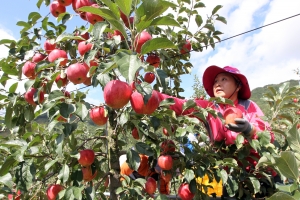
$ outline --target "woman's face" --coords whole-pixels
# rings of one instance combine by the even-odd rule
[[[221,73],[216,76],[214,82],[213,88],[214,96],[216,97],[220,97],[229,98],[234,101],[237,99],[239,88],[240,90],[240,85],[238,88],[235,78],[229,73],[228,73],[224,72],[226,73]]]

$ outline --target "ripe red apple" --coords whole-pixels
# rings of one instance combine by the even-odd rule
[[[58,49],[56,49],[52,50],[49,54],[48,59],[49,62],[54,62],[58,59],[62,58],[64,60],[60,61],[60,64],[58,65],[62,66],[66,66],[66,65],[68,61],[68,57],[66,51]]]
[[[53,184],[51,185],[47,188],[46,194],[47,193],[48,200],[56,200],[56,196],[57,197],[59,192],[65,189],[64,188],[62,185],[57,184]]]
[[[102,106],[98,106],[100,107],[95,107],[90,110],[90,117],[92,121],[96,124],[101,126],[102,125],[106,124],[106,123],[108,119],[107,110]]]
[[[161,150],[161,154],[165,154],[171,152],[175,152],[176,148],[175,143],[171,140],[165,140],[160,146]]]
[[[87,167],[93,164],[95,158],[95,154],[93,150],[89,149],[84,149],[86,150],[81,150],[80,152],[80,156],[78,161],[80,165],[81,164],[83,167]]]
[[[145,184],[145,191],[150,195],[151,195],[155,192],[157,187],[156,180],[152,177],[148,177],[148,178]]]
[[[92,49],[92,44],[90,43],[85,42],[87,41],[82,41],[78,43],[78,51],[81,56],[82,56],[87,52]]]
[[[149,98],[147,103],[145,105],[144,102],[143,95],[138,92],[137,91],[133,92],[130,98],[130,102],[133,109],[137,114],[151,114],[158,108],[160,101],[157,94],[157,91],[153,90],[152,93],[151,97]]]
[[[138,130],[135,126],[132,131],[132,134],[133,138],[138,140],[139,138]]]
[[[52,40],[47,39],[44,43],[44,47],[45,51],[49,54],[50,52],[56,48],[56,44],[52,42],[54,41]]]
[[[68,91],[64,91],[64,96],[68,98],[72,97],[71,96],[69,92]]]
[[[77,30],[76,32],[75,30],[75,36],[80,36],[85,40],[77,40],[78,43],[82,41],[88,40],[90,37],[89,33],[87,32],[86,32],[82,34],[79,33],[81,32]]]
[[[296,126],[297,129],[300,129],[300,124],[299,122]]]
[[[58,74],[55,80],[55,81],[59,88],[62,87],[66,86],[68,82],[68,79],[66,74],[65,78],[61,78],[61,74]]]
[[[96,22],[104,21],[104,19],[100,16],[95,14],[89,13],[91,12],[86,12],[86,13],[85,15],[88,22],[94,25]],[[99,8],[99,5],[97,4],[92,4],[91,7]]]
[[[66,11],[66,7],[62,5],[57,1],[53,1],[50,5],[50,10],[51,14],[55,17],[58,17],[59,15],[59,14],[67,12]]]
[[[235,125],[235,118],[243,118],[243,116],[242,112],[239,108],[233,107],[229,107],[226,109],[225,110],[223,114],[225,120],[225,124],[234,123]]]
[[[94,173],[93,174],[91,166],[86,166],[88,167],[82,167],[83,180],[87,182],[91,181],[95,178],[97,174],[97,170],[96,169]]]
[[[32,105],[37,105],[34,101],[34,96],[37,91],[38,93],[38,90],[34,88],[29,89],[25,94],[24,97],[27,102]],[[39,96],[39,103],[42,103],[44,100],[44,92],[42,91],[40,91]]]
[[[77,9],[82,7],[85,6],[91,6],[92,4],[93,3],[89,0],[73,0],[72,3],[72,7],[74,11],[78,13],[78,10]]]
[[[155,80],[155,74],[152,72],[147,72],[144,76],[144,81],[150,84]]]
[[[106,85],[104,88],[104,97],[105,103],[109,106],[114,109],[118,109],[124,107],[129,101],[131,97],[132,91],[131,87],[125,82],[118,80],[113,80],[106,84]]]
[[[192,200],[194,198],[195,194],[192,193],[189,188],[189,184],[185,183],[182,183],[178,189],[178,193],[179,197],[183,200]]]
[[[67,119],[60,115],[57,119],[57,121],[63,122],[67,122]]]
[[[69,80],[70,81],[74,84],[80,84],[84,82],[87,78],[87,73],[89,72],[89,68],[86,63],[75,63],[71,65],[67,68],[67,76]]]
[[[90,76],[91,77],[87,77],[87,78],[83,83],[84,85],[89,86],[92,84],[92,77]]]
[[[46,59],[45,58],[48,56],[44,54],[38,52],[37,54],[36,52],[32,58],[32,62],[37,63],[42,61]]]
[[[136,36],[134,44],[136,51],[136,52],[140,53],[141,51],[142,45],[146,42],[152,39],[152,36],[146,31],[142,31],[141,33]]]
[[[22,68],[22,72],[27,78],[31,79],[35,79],[36,75],[35,71],[36,63],[28,61],[27,61]]]
[[[294,103],[297,103],[298,101],[297,97],[296,99],[295,97],[293,100]]]
[[[191,44],[189,40],[186,40],[184,45],[181,47],[180,52],[182,54],[183,54],[187,53],[191,51]]]
[[[64,6],[68,6],[71,5],[73,0],[56,0],[58,1],[60,5]]]
[[[130,26],[129,25],[133,26],[132,25],[134,20],[134,17],[129,17],[128,19],[128,15],[127,17],[123,12],[120,11],[120,16],[126,27],[129,28]]]
[[[299,115],[300,115],[300,110],[296,111],[296,114]]]
[[[160,58],[159,56],[154,54],[152,54],[148,55],[148,57],[146,58],[146,62],[148,62],[148,63],[156,68],[159,67],[160,63]]]
[[[128,28],[133,27],[134,19],[133,15],[132,17],[129,17],[129,22],[128,20],[124,22],[125,26]]]
[[[169,136],[168,132],[166,128],[163,128],[163,134],[167,136]]]
[[[168,170],[172,169],[173,164],[173,160],[171,156],[169,155],[161,155],[160,157],[159,155],[158,162],[157,160],[159,167],[163,170]]]

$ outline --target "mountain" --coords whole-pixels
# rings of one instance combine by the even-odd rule
[[[257,103],[258,105],[261,109],[265,115],[269,115],[268,114],[270,111],[270,107],[267,102],[266,102],[262,100],[263,94],[268,93],[269,91],[268,87],[272,86],[273,87],[276,89],[277,89],[284,83],[288,82],[290,83],[290,87],[297,85],[299,85],[299,80],[290,80],[277,84],[273,84],[267,85],[263,87],[259,87],[252,90],[251,92],[252,94],[250,99]]]

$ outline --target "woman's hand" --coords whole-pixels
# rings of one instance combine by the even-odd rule
[[[249,122],[248,120],[241,118],[236,118],[235,121],[235,125],[234,123],[230,123],[224,126],[228,129],[235,132],[239,132],[243,133],[245,137],[250,137],[253,127]]]

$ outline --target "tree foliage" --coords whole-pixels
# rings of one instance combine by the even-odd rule
[[[58,199],[106,199],[104,191],[109,191],[111,199],[133,199],[147,199],[151,197],[144,191],[145,179],[132,180],[128,177],[122,176],[126,180],[120,181],[119,157],[124,151],[127,155],[127,161],[132,168],[137,169],[140,162],[138,154],[144,154],[155,159],[160,155],[160,144],[168,139],[172,139],[176,145],[176,151],[170,154],[177,158],[174,162],[172,170],[172,193],[176,193],[180,183],[185,182],[189,183],[191,191],[196,194],[196,198],[208,199],[207,191],[209,187],[196,180],[205,176],[223,182],[229,195],[240,197],[244,195],[249,197],[263,190],[258,181],[258,175],[267,182],[274,183],[265,172],[269,166],[298,184],[298,150],[296,121],[284,115],[281,122],[276,121],[279,112],[289,106],[285,103],[297,88],[282,88],[279,92],[282,98],[278,98],[274,90],[266,98],[277,112],[272,119],[276,125],[282,123],[286,125],[284,130],[275,130],[283,134],[287,142],[284,147],[286,151],[279,153],[283,147],[268,143],[268,138],[262,134],[258,141],[250,141],[248,145],[243,145],[241,135],[234,145],[227,147],[222,143],[215,146],[209,145],[208,136],[200,119],[204,122],[208,113],[218,117],[214,110],[197,107],[193,101],[185,102],[184,109],[194,107],[194,118],[187,116],[178,116],[168,107],[174,103],[170,98],[160,102],[159,106],[152,114],[137,114],[129,103],[117,110],[107,106],[105,102],[100,105],[92,105],[87,100],[88,90],[68,91],[62,80],[55,81],[59,74],[63,78],[70,73],[70,66],[77,63],[88,66],[88,72],[81,79],[91,79],[85,85],[97,88],[101,94],[107,83],[113,80],[121,80],[129,84],[134,83],[137,91],[143,95],[143,101],[150,101],[150,96],[156,90],[179,98],[184,89],[180,85],[180,76],[191,72],[190,52],[185,49],[184,44],[189,40],[193,51],[200,52],[220,39],[221,32],[214,27],[216,22],[226,23],[225,18],[216,13],[223,6],[217,5],[207,17],[199,15],[206,4],[198,0],[191,1],[141,0],[96,0],[98,7],[86,6],[79,8],[73,13],[63,12],[56,18],[50,15],[43,16],[37,12],[29,13],[27,20],[17,22],[21,28],[19,41],[1,39],[0,44],[9,48],[9,56],[0,60],[1,72],[1,109],[5,110],[5,115],[2,119],[2,128],[9,134],[1,134],[0,147],[1,154],[0,165],[0,175],[1,197],[21,191],[22,199],[46,199],[46,190],[52,184],[59,184],[63,186],[63,190],[59,192]],[[99,106],[105,106],[108,122],[95,130],[85,124],[90,119],[89,110]],[[255,148],[262,157],[255,169],[248,170],[240,167],[235,158],[242,162],[247,162],[245,158],[249,155],[249,148]],[[48,60],[49,56],[43,44],[46,40],[56,48],[67,52],[67,65],[61,65],[65,58],[59,58],[52,62]],[[72,20],[84,20],[87,12],[102,17],[103,21],[92,23],[69,30],[68,23]],[[95,152],[96,158],[91,166],[85,168],[79,164],[80,152],[89,148]],[[180,153],[179,147],[186,143],[188,133],[200,133],[199,143],[193,143],[194,149],[193,153],[184,146],[185,154]],[[32,62],[33,56],[39,53],[46,55],[45,59],[35,64],[33,76],[25,76],[24,70],[26,63]],[[92,48],[82,55],[78,52],[79,40],[92,44]],[[142,31],[147,31],[153,38],[139,47],[138,40]],[[157,81],[152,84],[146,83],[143,78],[144,72],[154,72]],[[154,63],[145,62],[152,54],[160,57],[159,67],[154,67]],[[50,123],[40,124],[34,120],[43,115],[47,115]],[[52,6],[50,0],[37,0],[37,7]],[[138,128],[139,140],[134,140],[131,136],[131,132],[134,127]],[[287,188],[292,195],[298,195],[298,190],[292,186]],[[84,170],[90,170],[92,178],[87,180]],[[162,128],[168,129],[169,137],[162,134]],[[280,195],[275,188],[268,194]],[[89,33],[90,37],[84,40],[84,33]],[[31,90],[32,102],[27,101]],[[211,99],[219,102],[223,99]],[[283,171],[288,166],[290,171]],[[192,23],[195,27],[190,31]],[[109,178],[109,188],[106,183]],[[158,197],[164,198],[165,194]]]

